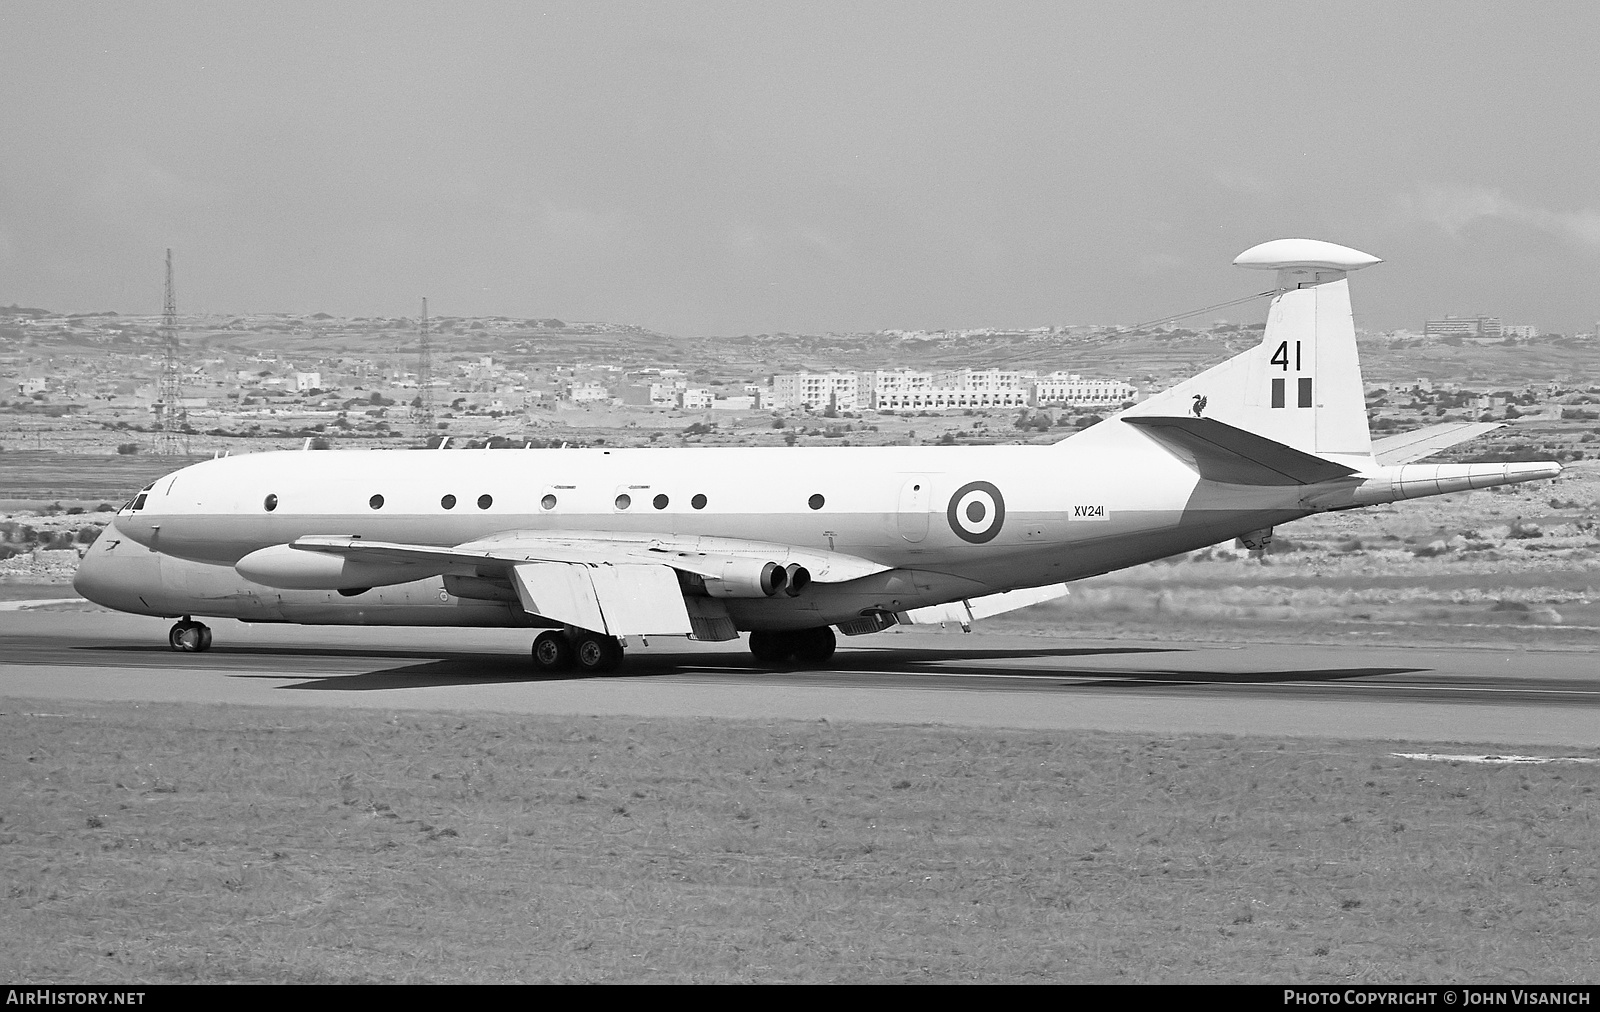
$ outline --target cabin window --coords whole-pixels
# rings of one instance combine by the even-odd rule
[[[691,500],[691,504],[694,509],[699,510],[704,509],[708,502],[707,497],[703,494],[695,494]]]
[[[482,510],[488,510],[492,505],[493,501],[492,496],[485,494],[479,497],[477,501],[477,506]]]
[[[542,497],[541,504],[542,508],[546,510],[552,510],[557,504],[557,497],[553,494],[547,494]]]
[[[276,494],[268,494],[263,501],[264,511],[271,512],[277,508],[279,500]]]
[[[631,505],[631,498],[627,493],[617,495],[615,502],[615,508],[618,510],[627,510]]]
[[[665,509],[669,502],[668,496],[664,494],[657,494],[653,500],[653,507],[659,510]]]
[[[445,494],[440,501],[441,507],[446,510],[453,509],[458,501],[453,494]]]
[[[825,499],[823,495],[819,494],[814,494],[809,497],[808,502],[809,507],[813,510],[819,510],[825,505]]]
[[[369,507],[374,510],[381,509],[385,502],[384,497],[380,494],[375,494],[369,498]]]

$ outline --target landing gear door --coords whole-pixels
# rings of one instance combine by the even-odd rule
[[[906,542],[919,543],[927,537],[930,523],[929,504],[931,498],[931,476],[923,474],[906,475],[900,491],[896,519],[898,533]]]

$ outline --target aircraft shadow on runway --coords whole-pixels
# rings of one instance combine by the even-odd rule
[[[1184,648],[1139,647],[1063,648],[1028,649],[928,650],[855,650],[839,653],[828,668],[814,669],[799,665],[770,669],[740,654],[660,654],[630,658],[619,672],[603,676],[574,674],[540,675],[530,671],[530,662],[521,656],[501,654],[457,654],[363,672],[315,677],[280,687],[286,689],[357,691],[477,684],[585,681],[591,678],[621,679],[687,675],[698,681],[747,681],[764,676],[806,683],[841,685],[861,675],[936,676],[1004,677],[1006,686],[1065,690],[1223,685],[1258,685],[1293,682],[1330,682],[1427,671],[1412,667],[1299,668],[1267,671],[1079,668],[1042,664],[1023,667],[997,662],[1144,653],[1184,652]],[[344,656],[417,657],[416,653],[346,651]],[[282,675],[241,673],[232,677],[278,678]],[[250,650],[254,653],[281,655],[285,650]],[[328,651],[288,651],[329,656]]]
[[[531,661],[523,655],[492,653],[452,654],[396,650],[318,650],[298,648],[239,647],[220,649],[209,655],[217,659],[230,655],[265,657],[313,656],[323,658],[416,658],[419,662],[363,672],[327,675],[281,687],[287,689],[322,689],[354,691],[510,682],[584,681],[593,678],[643,678],[678,675],[703,676],[712,679],[768,674],[803,678],[809,676],[847,678],[851,672],[915,673],[950,673],[944,665],[959,664],[963,673],[1058,677],[1066,672],[1059,670],[1028,671],[1010,667],[975,667],[972,661],[1173,652],[1184,648],[1132,647],[1071,647],[973,650],[875,649],[838,653],[828,668],[812,670],[800,665],[770,668],[741,653],[693,653],[654,654],[629,658],[621,670],[607,675],[564,674],[544,675],[531,671]],[[229,677],[278,679],[284,676],[241,671]]]

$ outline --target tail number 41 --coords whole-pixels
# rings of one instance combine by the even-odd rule
[[[1311,377],[1303,376],[1298,378],[1297,387],[1297,406],[1303,408],[1313,407],[1313,382]],[[1271,408],[1286,408],[1286,378],[1273,378],[1271,382]],[[1278,366],[1285,372],[1290,371],[1290,346],[1288,341],[1281,341],[1268,362],[1272,365]],[[1293,351],[1293,368],[1298,374],[1302,369],[1302,342],[1295,341]]]

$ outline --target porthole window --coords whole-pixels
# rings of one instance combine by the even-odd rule
[[[440,503],[442,508],[446,510],[453,509],[457,502],[456,496],[450,494],[446,494],[441,499]]]
[[[553,494],[547,494],[542,497],[541,504],[542,508],[546,510],[552,510],[557,504],[557,497]]]
[[[272,512],[277,508],[279,500],[276,494],[268,494],[265,498],[263,504],[265,511]]]
[[[374,494],[369,500],[369,506],[374,510],[381,509],[385,502],[384,497],[380,494]]]
[[[653,507],[659,510],[665,509],[669,502],[668,496],[664,494],[657,494],[653,500]]]
[[[615,502],[615,508],[619,510],[627,510],[631,505],[631,498],[627,493],[617,495]]]
[[[478,508],[485,510],[489,509],[493,504],[492,496],[485,494],[479,497],[477,501]]]
[[[697,494],[692,497],[691,502],[692,507],[697,510],[704,509],[708,502],[707,497],[703,494]]]
[[[813,510],[819,510],[825,505],[825,499],[823,495],[819,494],[814,494],[809,497],[808,502],[809,507]]]

